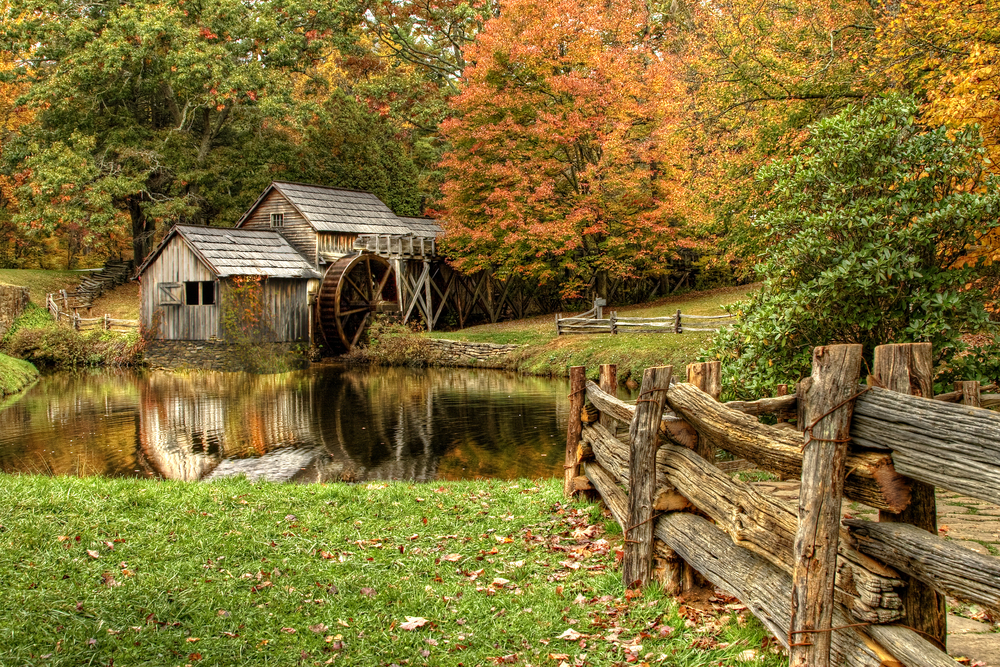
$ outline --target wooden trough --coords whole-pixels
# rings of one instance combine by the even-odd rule
[[[719,362],[689,365],[686,383],[675,382],[672,367],[647,368],[635,405],[616,399],[615,367],[601,366],[600,384],[586,381],[584,367],[571,368],[571,416],[567,438],[565,491],[596,490],[624,531],[623,583],[627,586],[646,586],[656,573],[665,587],[678,593],[696,584],[696,572],[739,598],[789,650],[790,665],[937,666],[958,664],[944,652],[946,635],[945,594],[1000,611],[1000,559],[971,551],[937,535],[934,487],[938,486],[990,502],[1000,501],[1000,415],[982,408],[978,383],[957,383],[955,395],[931,396],[931,344],[904,344],[877,347],[867,385],[860,385],[861,345],[836,345],[814,349],[812,377],[800,382],[794,394],[752,402],[718,403]],[[802,477],[798,505],[763,494],[750,485],[732,477],[716,465],[715,449],[724,450],[778,475]],[[843,496],[880,510],[878,522],[842,519]],[[778,417],[778,425],[764,425],[756,419],[765,413]],[[798,430],[783,421],[795,418]]]

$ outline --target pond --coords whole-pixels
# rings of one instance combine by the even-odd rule
[[[0,470],[5,472],[145,477],[194,481],[243,474],[252,479],[305,482],[398,479],[418,481],[561,476],[568,405],[568,382],[476,369],[417,369],[317,366],[304,371],[275,375],[224,373],[130,373],[57,374],[45,376],[24,395],[0,409]]]

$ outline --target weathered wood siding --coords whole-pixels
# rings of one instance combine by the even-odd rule
[[[276,341],[281,342],[308,342],[309,330],[308,280],[303,279],[267,279],[265,286],[265,298]]]
[[[353,249],[354,243],[358,235],[353,233],[337,233],[326,232],[318,234],[318,246],[320,254],[327,253],[353,253]]]
[[[146,268],[141,279],[141,323],[144,329],[154,334],[155,338],[163,340],[205,340],[218,336],[220,319],[220,309],[218,297],[215,305],[187,305],[184,301],[184,283],[191,281],[214,281],[216,277],[191,250],[181,236],[175,235],[153,263]],[[161,305],[159,283],[181,283],[180,294],[182,303],[178,305]]]
[[[281,193],[273,189],[240,227],[246,229],[268,231],[277,231],[311,263],[317,266],[317,233],[303,216],[299,214]],[[270,224],[270,217],[271,213],[282,213],[284,217],[283,226],[279,228],[272,228]]]

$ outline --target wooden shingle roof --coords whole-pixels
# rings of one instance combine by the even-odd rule
[[[435,238],[444,230],[436,220],[430,218],[402,217],[398,219],[408,228],[410,232],[416,236]]]
[[[378,197],[371,193],[316,185],[279,181],[274,181],[235,226],[240,227],[272,190],[277,190],[309,223],[316,231],[362,234],[409,234],[410,230],[400,220]]]
[[[277,232],[181,225],[175,225],[157,249],[149,255],[137,272],[141,274],[175,235],[180,235],[213,273],[220,277],[243,275],[264,276],[275,278],[320,278],[321,276],[307,260]]]

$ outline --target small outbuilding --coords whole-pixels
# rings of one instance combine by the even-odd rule
[[[261,277],[263,289],[262,299],[270,319],[274,342],[309,342],[310,318],[308,301],[309,283],[317,284],[321,274],[280,234],[275,232],[176,225],[138,269],[141,286],[141,325],[152,339],[202,341],[222,338],[222,318],[227,292],[233,288],[236,276]]]

